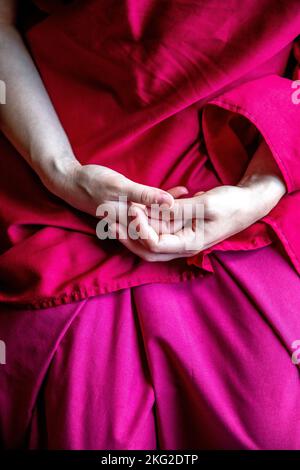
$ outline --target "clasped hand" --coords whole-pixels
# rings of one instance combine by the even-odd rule
[[[137,183],[111,169],[98,165],[82,165],[74,159],[67,159],[61,162],[51,174],[51,179],[45,178],[44,183],[51,191],[73,206],[92,215],[103,216],[98,210],[101,206],[113,207],[117,212],[122,204],[128,212],[129,217],[134,220],[134,226],[139,236],[134,236],[128,231],[127,216],[125,225],[119,217],[109,221],[108,227],[110,234],[114,234],[130,251],[147,261],[166,261],[176,258],[189,257],[216,244],[248,227],[269,213],[285,193],[286,189],[279,170],[266,143],[263,140],[251,160],[243,177],[236,186],[224,185],[216,187],[205,192],[200,191],[192,195],[188,195],[188,189],[180,185],[167,191]],[[125,196],[126,202],[119,204],[120,196]],[[153,209],[153,205],[160,205],[164,210]]]

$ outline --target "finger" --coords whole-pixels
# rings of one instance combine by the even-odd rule
[[[107,201],[102,203],[97,207],[96,211],[96,215],[101,221],[97,226],[98,229],[103,230],[107,223],[108,227],[111,223],[120,222],[124,224],[128,224],[128,208],[126,203],[119,201]]]
[[[142,244],[147,247],[149,246],[149,240],[151,240],[150,244],[151,243],[155,243],[158,238],[158,230],[155,230],[155,228],[149,224],[149,220],[144,210],[140,206],[134,205],[129,208],[129,215],[134,219],[130,222],[128,230],[131,239],[135,239],[139,238]]]
[[[168,217],[163,217],[160,219],[153,219],[149,216],[148,221],[149,224],[159,235],[164,234],[173,234],[177,232],[183,228],[184,222],[182,219],[174,220]]]
[[[159,241],[155,247],[151,247],[154,252],[158,253],[163,252],[163,253],[187,255],[197,253],[202,249],[203,245],[203,236],[200,238],[196,236],[194,231],[193,231],[192,227],[184,227],[184,229],[180,231],[173,235],[163,234],[159,237]]]
[[[156,254],[167,255],[173,255],[171,259],[181,257],[189,256],[199,251],[202,247],[202,238],[200,244],[193,228],[193,222],[191,218],[187,223],[187,226],[178,232],[174,234],[169,233],[160,235],[153,228],[149,223],[149,220],[143,209],[137,205],[134,205],[129,208],[129,215],[135,218],[129,224],[127,228],[118,222],[119,231],[118,235],[120,240],[130,247],[136,246],[136,240],[146,251],[142,252],[148,256]],[[112,230],[113,224],[111,224],[110,230]],[[139,247],[139,252],[141,252],[141,247]]]
[[[141,240],[146,249],[154,253],[169,254],[175,254],[177,255],[184,254],[188,251],[191,251],[195,249],[195,233],[192,227],[192,221],[190,221],[190,227],[186,227],[178,232],[174,233],[168,233],[158,234],[157,231],[151,230],[153,228],[148,226],[147,229],[146,237],[142,237]],[[196,247],[198,248],[198,244]]]
[[[173,206],[174,200],[173,196],[166,191],[161,189],[133,182],[127,178],[124,184],[124,188],[120,195],[127,196],[130,201],[149,206],[152,204],[164,204],[169,207]]]
[[[138,207],[132,207],[129,212],[135,216],[134,223],[129,224],[128,231],[129,238],[135,240],[139,239],[140,243],[144,246],[144,248],[152,253],[169,254],[180,255],[192,250],[186,248],[191,245],[194,250],[195,232],[193,231],[192,220],[190,220],[189,228],[185,228],[179,232],[175,234],[170,233],[159,235],[156,227],[155,231],[148,221],[148,218],[144,212]],[[136,230],[138,226],[138,237]]]
[[[149,217],[153,219],[167,219],[168,217],[174,220],[187,220],[188,218],[197,217],[204,212],[204,201],[200,196],[188,198],[178,199],[174,199],[174,205],[170,208],[163,206],[154,205],[149,208],[146,208]]]
[[[175,200],[175,198],[179,198],[183,195],[185,195],[189,193],[188,189],[184,186],[175,186],[177,187],[173,187],[167,190],[173,197]]]
[[[140,241],[135,241],[128,238],[126,239],[120,239],[120,242],[130,250],[130,251],[146,261],[153,262],[164,262],[179,258],[184,258],[189,257],[197,253],[195,252],[175,253],[169,254],[171,253],[154,253],[148,250],[142,245]]]
[[[160,254],[152,253],[143,246],[140,242],[140,240],[133,240],[128,237],[126,229],[122,225],[118,224],[113,224],[110,228],[112,232],[117,233],[119,240],[127,249],[133,253],[146,261],[153,262],[157,262],[168,261],[174,259],[174,257],[181,257],[179,256],[174,256],[166,254]]]

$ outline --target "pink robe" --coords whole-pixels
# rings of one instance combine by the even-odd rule
[[[1,339],[6,343],[6,365],[0,365],[0,445],[6,448],[95,449],[296,449],[300,449],[300,392],[299,375],[300,353],[300,299],[299,278],[276,245],[249,251],[217,252],[210,255],[215,274],[180,283],[152,283],[125,289],[57,307],[38,310],[19,310],[11,306],[2,308],[0,316]]]
[[[258,1],[233,2],[230,8],[225,2],[164,0],[88,1],[70,3],[34,26],[27,32],[27,41],[51,98],[78,158],[83,163],[96,163],[108,166],[139,182],[167,189],[178,184],[185,184],[192,193],[226,183],[235,184],[242,175],[255,148],[255,143],[260,132],[269,144],[287,185],[288,193],[268,216],[245,231],[215,246],[213,250],[248,250],[269,244],[272,239],[279,238],[295,269],[300,272],[299,218],[295,216],[299,207],[300,169],[300,134],[299,129],[300,107],[292,103],[291,80],[281,77],[294,40],[300,30],[300,10],[298,1]],[[0,243],[0,300],[8,303],[41,307],[52,306],[144,283],[177,281],[196,278],[211,269],[210,256],[211,249],[193,258],[163,263],[148,263],[139,259],[116,241],[100,241],[95,234],[97,220],[73,209],[47,191],[34,173],[3,137],[0,144],[3,157],[0,161],[0,222],[2,227]]]
[[[288,192],[269,215],[243,232],[194,257],[167,263],[148,263],[138,259],[115,241],[102,242],[95,237],[96,220],[79,212],[47,192],[34,173],[5,139],[1,138],[0,181],[1,192],[0,319],[0,340],[5,341],[7,362],[0,366],[0,446],[7,448],[94,449],[290,449],[300,449],[299,415],[300,301],[299,277],[300,267],[299,219],[300,177],[300,107],[292,102],[291,80],[282,77],[293,42],[300,31],[299,1],[254,1],[126,0],[79,1],[56,11],[27,33],[28,44],[79,161],[106,165],[139,182],[167,189],[178,184],[186,184],[191,193],[223,184],[235,184],[243,174],[260,134],[265,138],[282,173]]]

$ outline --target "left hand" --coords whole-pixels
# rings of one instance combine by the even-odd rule
[[[175,199],[174,205],[170,210],[174,215],[174,222],[165,224],[157,229],[157,222],[158,214],[153,216],[149,218],[145,206],[135,204],[132,206],[133,214],[140,226],[140,233],[143,237],[136,240],[127,237],[123,227],[119,226],[117,230],[123,238],[119,240],[129,249],[146,261],[166,261],[176,258],[188,257],[206,249],[245,229],[268,214],[286,192],[285,186],[270,154],[266,153],[266,147],[264,143],[256,153],[256,158],[253,158],[243,178],[237,186],[227,185],[216,187],[206,192],[200,192],[189,198],[179,199],[179,197],[187,192],[186,188],[180,187],[169,190]],[[204,212],[203,227],[200,223],[200,235],[195,224],[189,224],[188,228],[183,226],[181,217],[183,207],[187,203],[195,215],[198,204],[203,206]],[[264,151],[263,160],[260,152]]]

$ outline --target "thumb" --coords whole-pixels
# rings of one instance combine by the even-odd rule
[[[165,204],[172,208],[174,203],[174,199],[172,195],[165,191],[161,189],[137,183],[127,179],[126,192],[125,190],[127,196],[130,201],[142,204],[148,206],[152,204]]]

